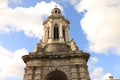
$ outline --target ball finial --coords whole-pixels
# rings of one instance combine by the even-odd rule
[[[55,8],[57,8],[57,5],[55,5]]]
[[[61,11],[58,7],[58,4],[57,6],[56,4],[54,10],[53,8],[51,12],[52,14],[53,15],[61,15]]]

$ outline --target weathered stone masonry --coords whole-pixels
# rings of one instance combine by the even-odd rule
[[[24,75],[24,79],[22,80],[90,80],[87,63],[88,60],[90,55],[88,54],[90,53],[86,53],[80,50],[79,49],[74,41],[75,40],[70,40],[69,35],[69,24],[70,24],[69,20],[65,19],[64,16],[61,15],[61,11],[59,8],[55,8],[51,11],[51,15],[43,22],[44,28],[44,39],[39,41],[35,48],[34,52],[30,52],[28,55],[24,55],[22,58],[26,65]]]

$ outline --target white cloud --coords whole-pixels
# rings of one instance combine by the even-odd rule
[[[111,76],[111,73],[109,73],[103,74],[103,68],[101,67],[96,67],[98,68],[94,68],[93,73],[92,71],[91,76],[92,80],[104,80],[109,79],[109,76]]]
[[[97,60],[99,59],[95,57],[91,57],[88,63],[88,66],[91,66],[89,67],[90,75],[91,79],[94,80],[99,80],[99,79],[102,75],[103,71],[102,67],[96,67],[95,64],[97,64],[99,60]]]
[[[20,49],[15,51],[16,52],[12,52],[8,50],[7,49],[0,46],[0,80],[5,80],[6,77],[23,77],[25,64],[24,63],[21,58],[23,55],[28,54],[28,51],[24,49]]]
[[[90,77],[95,79],[93,80],[97,80],[97,78],[98,78],[102,75],[103,69],[100,67],[96,67],[98,68],[94,68],[93,73],[92,71],[90,75],[92,76]]]
[[[1,0],[0,3],[0,11],[2,8],[6,8],[7,6],[8,0]]]
[[[93,71],[90,73],[91,80],[104,80],[109,79],[109,76],[111,76],[111,73],[103,73],[104,71],[102,67],[95,67],[91,70]]]
[[[101,79],[102,80],[110,79],[109,78],[109,76],[112,76],[111,73],[106,73],[106,75],[105,73]]]
[[[51,14],[51,10],[55,7],[56,3],[52,1],[49,3],[47,3],[44,1],[37,3],[35,6],[27,8],[21,7],[11,8],[6,4],[10,3],[6,0],[2,0],[2,2],[0,2],[0,32],[4,33],[8,32],[7,33],[11,31],[24,31],[24,33],[28,36],[37,37],[41,38],[41,37],[43,34],[43,27],[42,23],[44,18],[46,15],[50,15]],[[61,9],[63,8],[58,4],[57,4],[60,8]]]
[[[100,53],[104,53],[110,51],[114,51],[115,54],[115,51],[117,55],[120,55],[120,31],[119,33],[120,27],[120,0],[81,0],[80,3],[79,3],[75,5],[75,9],[79,12],[86,10],[87,10],[87,11],[84,16],[84,18],[80,21],[82,22],[80,22],[89,42],[89,49],[94,52]]]
[[[98,58],[94,57],[93,56],[90,60],[90,63],[93,64],[97,63],[98,62]]]
[[[99,59],[95,57],[91,57],[88,63],[90,75],[91,80],[105,80],[109,78],[110,75],[111,77],[111,73],[104,73],[104,69],[100,66],[96,66],[97,62],[98,64]]]
[[[74,5],[80,2],[80,0],[70,0],[70,2],[73,6]]]
[[[90,65],[89,69],[91,69],[95,68],[95,64],[98,63],[99,59],[98,61],[98,58],[94,57],[91,57],[88,63],[89,67]]]

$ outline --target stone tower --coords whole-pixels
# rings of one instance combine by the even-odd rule
[[[43,22],[44,28],[44,36],[43,40],[39,40],[41,41],[36,45],[34,52],[30,52],[28,55],[24,55],[22,58],[24,62],[26,65],[24,75],[24,80],[90,80],[87,63],[88,60],[90,55],[89,54],[82,51],[78,49],[78,48],[74,40],[70,40],[69,35],[69,20],[68,20],[61,15],[61,10],[58,8],[54,8],[53,10],[52,8],[51,15]]]

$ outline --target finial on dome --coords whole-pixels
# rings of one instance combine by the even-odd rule
[[[61,15],[61,11],[58,7],[56,4],[54,10],[53,8],[51,12],[52,14],[53,15]]]
[[[55,8],[57,8],[57,4],[56,3]]]

